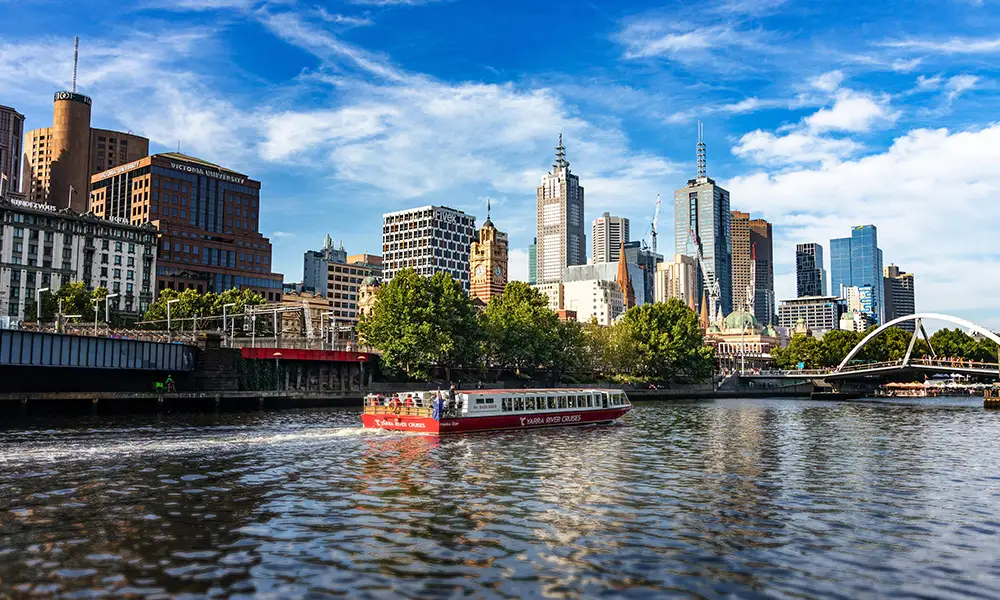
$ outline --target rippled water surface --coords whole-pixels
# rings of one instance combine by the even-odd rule
[[[981,400],[967,398],[887,403],[825,403],[790,400],[759,400],[640,404],[620,425],[436,438],[360,430],[357,411],[325,410],[210,416],[127,417],[7,424],[0,432],[0,596],[136,596],[391,597],[649,597],[665,595],[803,597],[1000,597],[1000,412],[983,411]]]

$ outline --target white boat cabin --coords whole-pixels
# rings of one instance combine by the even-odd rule
[[[460,403],[460,413],[464,416],[483,416],[516,413],[544,413],[569,411],[602,410],[630,405],[630,402],[624,392],[619,390],[573,389],[552,390],[542,389],[538,390],[488,390],[460,391],[456,393]]]

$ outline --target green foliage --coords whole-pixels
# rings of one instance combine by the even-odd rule
[[[486,333],[485,354],[490,365],[520,371],[527,367],[551,366],[560,361],[565,368],[574,358],[568,355],[579,350],[571,344],[577,333],[561,325],[557,315],[548,308],[548,298],[524,282],[514,281],[508,283],[503,293],[491,299],[483,314],[482,322]]]
[[[785,348],[773,348],[771,354],[775,361],[775,366],[780,369],[792,370],[798,368],[799,363],[803,363],[805,369],[817,369],[831,366],[830,359],[830,354],[821,340],[810,336],[800,335],[795,335]]]
[[[782,369],[796,369],[801,361],[807,369],[815,369],[836,367],[864,337],[873,331],[874,327],[863,334],[851,331],[835,330],[828,332],[820,339],[800,335],[794,336],[786,348],[774,348],[771,353],[775,360],[775,367]],[[860,353],[853,358],[851,362],[881,362],[896,361],[904,359],[913,334],[899,328],[891,327],[871,340]],[[920,357],[930,353],[928,346],[923,340],[918,339],[912,351],[912,356]]]
[[[679,300],[673,298],[664,303],[645,304],[631,309],[613,326],[612,341],[615,362],[620,356],[628,362],[618,365],[617,372],[628,372],[645,380],[690,382],[704,380],[711,376],[714,365],[713,349],[705,345],[696,313]]]
[[[106,288],[100,287],[91,291],[83,282],[73,282],[64,284],[56,293],[47,292],[41,293],[42,321],[56,321],[61,299],[63,315],[80,315],[79,320],[87,322],[94,320],[95,299],[97,300],[98,318],[103,320],[104,314],[103,299],[109,292]],[[35,298],[31,298],[26,302],[25,315],[28,320],[33,320],[37,314],[37,310]],[[113,307],[111,311],[112,321],[116,320]]]
[[[231,289],[219,294],[212,292],[201,294],[192,289],[181,291],[167,289],[160,292],[156,301],[152,303],[143,318],[147,322],[150,329],[166,329],[167,309],[167,301],[180,300],[170,305],[171,329],[176,330],[182,328],[184,320],[195,316],[199,317],[199,329],[212,325],[221,326],[217,319],[211,319],[223,315],[223,306],[227,304],[236,304],[225,309],[228,315],[242,314],[248,306],[257,306],[265,304],[263,296],[251,290]],[[268,321],[262,317],[261,323]],[[191,327],[189,320],[187,328]],[[263,334],[263,329],[257,331]]]
[[[443,272],[438,273],[428,279],[420,276],[412,269],[406,269],[396,274],[390,282],[381,288],[370,313],[360,320],[358,330],[365,342],[381,351],[384,368],[390,371],[401,371],[412,377],[426,378],[434,365],[449,368],[463,366],[480,366],[480,344],[483,334],[473,303],[459,283]]]
[[[934,350],[938,356],[947,357],[955,357],[985,362],[997,362],[998,356],[996,343],[989,339],[984,337],[975,338],[958,329],[949,329],[945,328],[937,331],[931,336],[930,340]]]

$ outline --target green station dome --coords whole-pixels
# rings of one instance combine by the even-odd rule
[[[724,325],[726,330],[738,330],[751,329],[756,330],[758,323],[756,319],[751,313],[742,310],[738,311],[734,311],[724,318]]]

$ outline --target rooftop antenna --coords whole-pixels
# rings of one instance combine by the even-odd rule
[[[563,134],[559,133],[559,141],[556,150],[556,163],[553,165],[554,169],[565,168],[569,166],[569,163],[566,158],[565,148],[563,144]]]
[[[488,210],[487,221],[491,221],[491,199],[487,197],[488,205]]]
[[[703,178],[707,177],[706,145],[704,141],[703,128],[703,123],[698,120],[698,132],[697,155],[697,178]]]
[[[74,38],[74,60],[73,67],[72,88],[72,92],[76,94],[77,86],[77,73],[78,69],[79,47],[79,38],[78,36]]]

